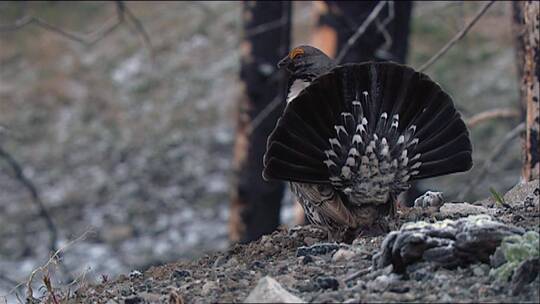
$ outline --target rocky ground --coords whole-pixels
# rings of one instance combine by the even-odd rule
[[[439,266],[435,263],[422,260],[410,264],[404,273],[396,273],[392,266],[377,268],[373,266],[372,259],[380,249],[384,237],[358,237],[350,244],[325,243],[325,232],[310,226],[280,230],[248,245],[236,245],[229,250],[208,255],[194,261],[179,262],[151,268],[143,273],[135,271],[113,280],[78,289],[72,297],[73,302],[96,303],[184,303],[275,301],[336,302],[460,302],[539,302],[540,280],[538,262],[538,242],[534,243],[536,254],[535,266],[528,270],[531,275],[525,282],[518,283],[498,279],[492,270],[496,262],[471,264],[449,269]],[[491,199],[471,204],[446,203],[442,209],[427,217],[427,212],[414,209],[400,213],[397,224],[414,220],[436,222],[445,219],[456,219],[473,214],[489,214],[495,220],[509,224],[515,224],[524,230],[538,233],[540,210],[538,180],[524,185],[518,186],[505,195],[503,205]]]

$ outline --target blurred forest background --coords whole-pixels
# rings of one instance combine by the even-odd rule
[[[238,79],[242,22],[240,2],[126,2],[132,16],[90,47],[32,23],[16,30],[0,30],[0,147],[20,164],[24,174],[35,186],[58,231],[58,245],[63,246],[84,234],[83,238],[69,245],[62,257],[66,272],[74,277],[84,273],[87,279],[111,276],[174,260],[190,258],[227,247],[227,224],[235,114],[240,88]],[[467,35],[425,72],[451,94],[465,117],[496,108],[519,110],[519,81],[517,77],[510,2],[496,2]],[[25,281],[30,272],[49,259],[49,231],[27,188],[21,183],[9,162],[0,157],[0,295],[7,293],[16,283]],[[490,188],[503,193],[519,181],[521,165],[519,137],[513,140],[474,187],[468,188],[480,173],[484,160],[520,120],[516,117],[486,121],[471,128],[475,166],[469,173],[431,179],[421,183],[420,188],[442,191],[450,201],[461,196],[469,202],[490,196]],[[463,1],[419,2],[414,4],[408,64],[417,68],[423,64],[459,31],[484,3]],[[27,12],[69,32],[88,33],[114,22],[117,7],[111,2],[47,2],[26,3]],[[295,2],[293,8],[293,45],[309,43],[314,16],[311,2]],[[22,6],[14,1],[2,1],[0,5],[0,25],[13,24],[20,15]],[[284,223],[292,223],[292,198],[288,194],[282,214]]]

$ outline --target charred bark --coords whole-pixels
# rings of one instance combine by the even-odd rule
[[[540,174],[540,149],[539,145],[540,129],[540,69],[539,65],[540,55],[539,43],[540,31],[540,15],[539,10],[540,4],[536,1],[517,1],[512,3],[514,12],[514,29],[516,36],[516,49],[518,72],[520,80],[520,87],[521,105],[525,118],[526,126],[526,130],[523,142],[523,159],[522,176],[525,181],[538,179]]]
[[[243,92],[237,113],[237,125],[233,167],[235,172],[231,197],[231,210],[229,222],[229,235],[231,241],[244,243],[255,240],[264,234],[271,233],[279,224],[280,206],[283,194],[284,184],[280,182],[267,182],[263,180],[261,175],[263,167],[262,161],[266,146],[266,140],[283,109],[284,103],[274,109],[258,123],[256,128],[252,128],[252,123],[255,117],[265,109],[267,105],[276,99],[285,100],[285,85],[284,78],[277,70],[276,63],[287,53],[290,46],[291,2],[283,1],[248,1],[243,3],[244,39],[241,46],[241,65],[240,78],[244,85]]]

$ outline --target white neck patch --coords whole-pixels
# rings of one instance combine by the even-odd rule
[[[287,97],[287,103],[291,102],[292,100],[298,96],[300,92],[308,86],[309,86],[310,82],[300,79],[296,79],[291,86]]]

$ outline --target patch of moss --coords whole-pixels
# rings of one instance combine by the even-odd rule
[[[490,271],[490,275],[501,281],[508,281],[517,267],[524,261],[530,258],[539,257],[540,253],[540,236],[538,232],[533,231],[529,231],[521,236],[510,236],[503,239],[500,246],[497,250],[502,250],[506,261],[503,265]]]

